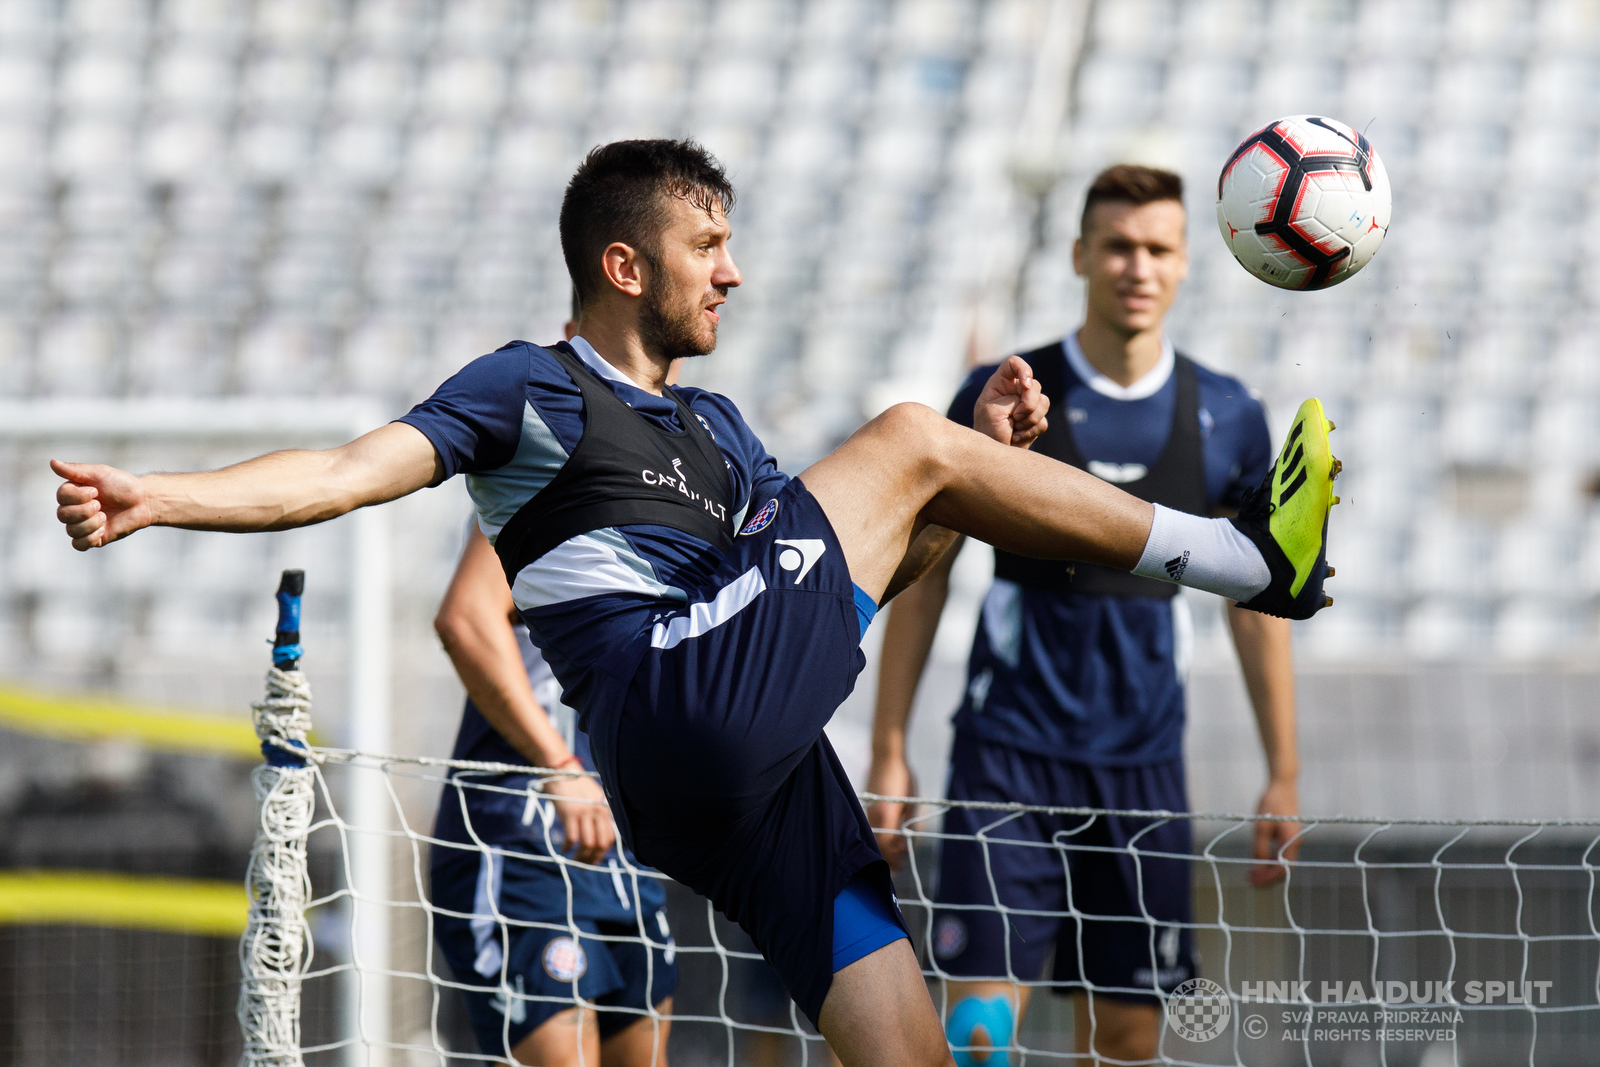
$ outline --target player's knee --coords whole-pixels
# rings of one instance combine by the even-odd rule
[[[893,435],[903,434],[926,433],[930,426],[944,420],[938,412],[924,404],[913,402],[903,402],[891,405],[869,423],[882,433]]]
[[[1002,995],[985,998],[969,996],[957,1002],[951,1010],[946,1021],[946,1035],[957,1067],[1010,1067],[1009,1047],[1012,1043],[1014,1024],[1013,1008],[1009,999]]]
[[[940,463],[946,456],[945,442],[954,425],[940,413],[922,403],[902,402],[889,407],[868,424],[874,434],[892,445],[899,454],[920,458],[932,464]]]

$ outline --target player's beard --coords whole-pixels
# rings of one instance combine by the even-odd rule
[[[669,360],[706,355],[715,349],[717,338],[717,323],[706,323],[702,314],[709,303],[714,289],[687,299],[669,285],[653,284],[643,293],[640,314],[641,339],[647,351],[654,351]]]

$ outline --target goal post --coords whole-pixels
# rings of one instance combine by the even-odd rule
[[[305,911],[313,896],[307,851],[316,805],[316,773],[309,754],[311,691],[300,668],[300,606],[304,585],[304,571],[284,571],[277,594],[279,612],[264,699],[252,705],[254,725],[264,761],[251,772],[259,821],[245,877],[249,901],[247,927],[239,943],[240,987],[237,1012],[241,1039],[241,1067],[301,1067],[301,982],[315,955]]]
[[[366,398],[196,399],[99,399],[0,401],[0,442],[11,444],[114,443],[256,445],[262,448],[328,447],[350,440],[383,424],[385,420],[377,403]],[[350,828],[349,853],[352,965],[344,980],[341,1029],[352,1038],[342,1059],[353,1067],[387,1067],[386,1043],[390,1037],[391,859],[391,806],[383,781],[356,775],[344,803]],[[348,526],[346,627],[348,631],[348,704],[343,743],[360,751],[385,752],[392,748],[391,701],[392,630],[390,528],[385,508],[362,508],[336,521]]]

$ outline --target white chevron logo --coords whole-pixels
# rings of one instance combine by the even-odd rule
[[[793,584],[799,584],[809,572],[826,550],[826,544],[820,539],[775,539],[775,544],[787,546],[778,559],[779,567],[786,571],[798,571]]]

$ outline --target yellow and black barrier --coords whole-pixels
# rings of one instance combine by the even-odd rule
[[[74,742],[128,740],[148,749],[195,755],[211,755],[254,761],[261,759],[260,743],[248,718],[175,710],[105,696],[57,694],[0,685],[0,729]]]
[[[69,925],[235,937],[244,932],[249,904],[242,882],[84,871],[26,869],[0,872],[0,925]],[[249,718],[177,710],[104,696],[51,693],[0,684],[0,729],[76,743],[124,740],[151,750],[254,761],[261,759],[260,744]]]
[[[236,937],[244,932],[248,910],[247,894],[241,882],[63,870],[0,871],[0,925],[69,925]]]

